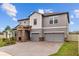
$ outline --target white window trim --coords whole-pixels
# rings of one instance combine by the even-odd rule
[[[67,28],[67,26],[59,26],[57,27],[43,27],[43,29],[48,29],[59,28]]]
[[[34,18],[33,23],[34,27],[35,26],[39,23],[37,23],[37,18]],[[34,24],[34,22],[36,19],[36,24]]]
[[[53,25],[54,23],[54,15],[53,17]]]
[[[54,21],[54,17],[50,17],[49,20],[50,18],[49,23],[50,24],[51,19]],[[52,23],[54,24],[54,22]]]
[[[51,31],[53,32],[50,31],[48,32],[43,32],[46,33],[64,33],[66,31]]]
[[[55,17],[57,18],[59,16],[54,16],[53,17],[53,24],[55,24],[54,19],[55,21]]]
[[[49,18],[53,18],[53,24],[56,24],[54,23],[55,17],[59,17],[58,16],[54,16]]]
[[[67,28],[67,26],[58,26],[56,27],[47,27],[39,28],[41,27],[37,28],[37,27],[31,29],[48,29],[59,28]]]

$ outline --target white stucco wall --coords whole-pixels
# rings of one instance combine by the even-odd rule
[[[20,26],[21,25],[28,26],[29,24],[29,20],[22,20],[24,21],[19,21]]]
[[[38,14],[39,13],[35,13],[31,15],[30,18],[30,24],[32,27],[32,29],[35,29],[42,28],[42,15]],[[37,19],[37,25],[34,25],[34,19]]]

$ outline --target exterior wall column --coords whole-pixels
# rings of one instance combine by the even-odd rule
[[[26,37],[27,32],[26,34],[25,30],[22,30],[22,40],[23,42],[27,41],[27,35]]]
[[[39,36],[40,35],[39,39],[40,41],[44,41],[44,37],[43,30],[42,28],[40,31],[40,32]]]
[[[19,41],[19,31],[17,29],[16,34],[16,41]]]
[[[20,41],[24,41],[25,39],[25,32],[26,31],[22,30],[22,40]]]

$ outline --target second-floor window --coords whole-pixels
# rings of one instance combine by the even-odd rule
[[[53,18],[50,18],[49,23],[50,24],[54,24],[58,23],[58,18],[57,20],[54,16]]]
[[[50,18],[49,24],[53,24],[53,18]]]
[[[37,19],[34,19],[34,25],[37,25]]]
[[[54,19],[54,24],[58,23],[58,20],[56,19]]]
[[[26,22],[27,21],[24,21],[24,25]]]
[[[53,24],[53,19],[51,20],[50,18],[50,24]]]

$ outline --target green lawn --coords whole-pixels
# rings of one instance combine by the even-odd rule
[[[61,48],[60,48],[58,52],[54,54],[50,54],[49,56],[78,56],[79,55],[78,52],[78,42],[72,42],[74,41],[70,42],[65,42]]]

